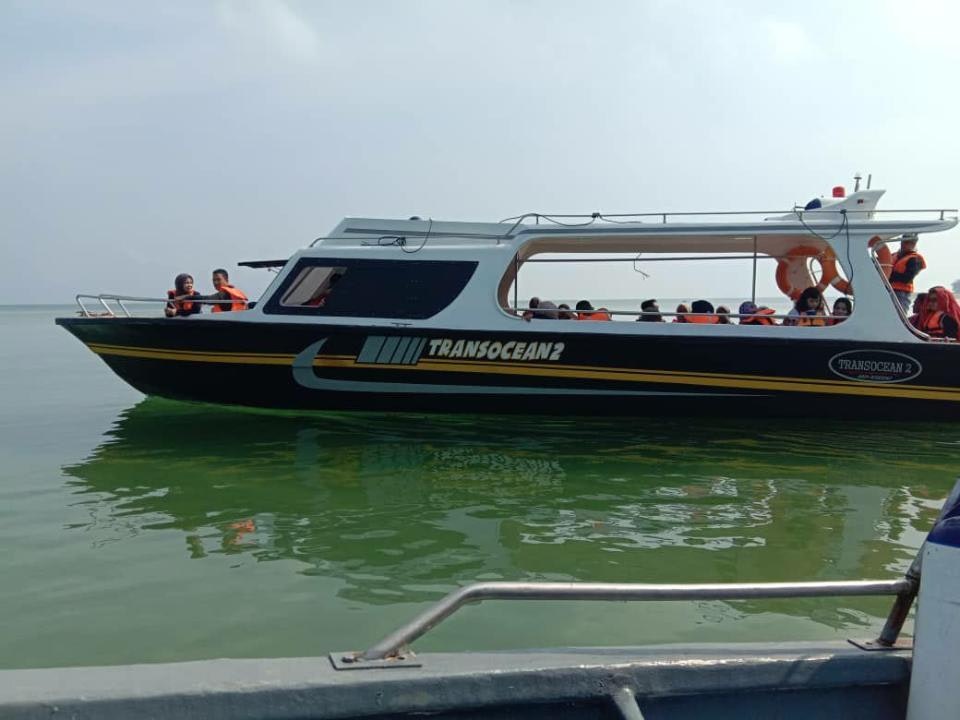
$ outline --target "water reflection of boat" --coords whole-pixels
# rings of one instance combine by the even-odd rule
[[[482,577],[626,580],[642,565],[650,580],[774,580],[797,575],[812,578],[871,576],[901,569],[915,548],[908,517],[921,526],[930,519],[921,499],[930,477],[945,478],[954,453],[928,439],[928,429],[917,428],[911,457],[905,460],[872,428],[761,424],[724,427],[693,423],[652,422],[628,427],[610,421],[516,420],[507,429],[495,418],[339,415],[302,418],[241,413],[148,400],[127,411],[87,460],[63,469],[92,512],[87,529],[116,537],[151,529],[176,529],[185,534],[187,557],[247,552],[258,560],[296,559],[302,572],[344,579],[341,596],[370,603],[426,600],[448,587]]]

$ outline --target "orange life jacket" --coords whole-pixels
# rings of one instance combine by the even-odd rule
[[[220,286],[219,292],[227,292],[231,299],[230,311],[239,311],[247,309],[247,296],[241,291],[231,285],[225,283]],[[220,304],[215,304],[211,312],[221,312],[223,309]]]
[[[687,315],[685,321],[689,323],[702,324],[717,324],[719,320],[718,316],[710,314],[696,314],[692,313]]]
[[[752,315],[750,317],[742,318],[740,323],[741,325],[745,324],[768,325],[776,325],[776,321],[772,318],[767,316],[776,314],[774,309],[763,307],[765,308],[760,308]]]
[[[609,321],[612,319],[608,311],[601,309],[600,310],[589,312],[582,312],[578,313],[578,320],[599,321]]]
[[[929,316],[925,324],[917,329],[933,337],[938,338],[946,337],[946,332],[943,323],[944,312],[940,311],[936,311]]]
[[[796,324],[799,326],[827,326],[827,318],[821,315],[800,315]]]
[[[911,260],[915,258],[919,260],[920,270],[926,269],[925,259],[915,251],[909,251],[907,252],[898,252],[894,257],[894,261],[889,278],[891,287],[895,290],[912,293],[914,291],[913,278],[908,275],[908,265]]]
[[[168,290],[167,292],[170,303],[176,311],[186,313],[192,310],[195,302],[186,300],[174,300],[177,296],[176,290]]]

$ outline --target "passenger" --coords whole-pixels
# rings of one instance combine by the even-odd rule
[[[326,282],[325,286],[321,285],[321,290],[304,304],[311,307],[325,307],[326,303],[332,292],[334,287],[340,280],[343,276],[342,273],[332,272]]]
[[[212,283],[216,292],[208,296],[200,296],[206,300],[222,300],[227,301],[213,305],[212,312],[233,311],[247,310],[247,296],[241,291],[230,284],[227,271],[221,267],[212,272]]]
[[[759,307],[751,301],[746,301],[739,306],[740,325],[763,325],[768,326],[777,324],[776,320],[771,316],[775,314],[775,310],[771,308],[763,306]]]
[[[917,237],[916,233],[904,233],[901,239],[900,250],[892,257],[892,267],[889,279],[890,285],[905,314],[910,306],[910,297],[914,289],[914,279],[926,266],[924,258],[916,251]]]
[[[559,315],[557,306],[550,301],[541,300],[539,297],[532,297],[528,304],[528,308],[524,311],[522,316],[524,320],[529,321],[533,319],[558,319]]]
[[[676,310],[676,314],[672,321],[672,322],[677,323],[688,323],[687,315],[690,311],[686,304],[682,303],[677,306]]]
[[[925,292],[917,294],[913,302],[912,311],[913,314],[908,318],[909,323],[914,327],[917,328],[919,323],[919,319],[922,314],[926,304],[927,294],[928,293]]]
[[[826,324],[823,296],[816,287],[808,287],[800,295],[782,325],[797,326],[807,326],[811,325],[822,326]]]
[[[724,306],[719,306],[716,308],[717,320],[717,324],[730,324],[730,320],[729,316],[730,312],[728,308]]]
[[[200,293],[194,289],[194,280],[191,275],[184,273],[175,276],[175,289],[167,292],[170,302],[166,303],[165,312],[166,317],[184,317],[202,312],[201,304],[193,301],[188,298],[201,298]]]
[[[850,299],[846,297],[839,297],[834,302],[831,313],[832,317],[828,319],[827,324],[832,326],[844,322],[845,319],[852,314],[852,303]]]
[[[714,306],[709,302],[705,300],[697,300],[692,303],[691,308],[691,313],[687,317],[687,322],[701,324],[716,324],[718,319],[714,311]]]
[[[611,316],[607,310],[603,308],[595,310],[590,302],[586,300],[580,300],[576,306],[577,314],[579,320],[601,321],[611,321]]]
[[[558,319],[571,320],[577,320],[577,315],[570,309],[569,305],[565,303],[561,303],[558,307]]]
[[[641,302],[641,308],[642,314],[636,318],[637,321],[648,322],[664,322],[656,299],[649,299]]]
[[[960,339],[960,307],[952,293],[942,286],[935,286],[928,291],[925,305],[918,322],[918,329],[933,338],[947,338],[955,340]]]

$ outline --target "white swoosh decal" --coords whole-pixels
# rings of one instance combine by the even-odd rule
[[[508,386],[489,386],[363,381],[344,380],[318,377],[314,370],[313,361],[328,339],[324,338],[310,345],[295,357],[292,364],[293,377],[298,384],[309,389],[344,392],[416,394],[526,395],[533,394],[574,396],[578,395],[595,396],[664,396],[687,397],[768,397],[764,395],[737,393],[699,393],[681,392],[553,388]]]

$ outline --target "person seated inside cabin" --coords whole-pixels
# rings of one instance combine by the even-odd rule
[[[676,314],[672,321],[674,323],[688,323],[687,315],[690,311],[687,305],[681,302],[676,308]]]
[[[558,307],[558,311],[557,315],[558,319],[565,320],[576,320],[577,316],[575,312],[571,310],[570,306],[565,303],[561,303]]]
[[[325,307],[327,301],[332,292],[335,285],[339,282],[342,277],[342,273],[332,272],[324,284],[323,282],[318,290],[304,305],[311,307]]]
[[[641,309],[642,313],[636,319],[637,321],[646,322],[664,322],[656,299],[647,299],[641,303]]]
[[[581,300],[576,305],[577,314],[579,320],[597,321],[609,321],[612,319],[610,313],[604,308],[594,309],[591,303],[586,300]]]
[[[775,315],[775,310],[765,306],[757,306],[753,301],[744,301],[739,307],[738,312],[740,319],[739,323],[742,325],[777,325],[775,319],[769,316]]]
[[[828,325],[836,325],[845,321],[852,313],[852,301],[846,297],[839,297],[834,302],[831,312],[832,317],[828,319]]]
[[[826,318],[825,303],[821,292],[815,287],[811,286],[805,289],[797,299],[794,306],[789,312],[783,324],[787,326],[826,326]]]
[[[731,324],[730,317],[729,319],[730,311],[726,306],[719,306],[716,308],[717,324]]]
[[[220,267],[212,272],[212,283],[215,291],[212,295],[198,296],[203,300],[225,301],[213,305],[212,312],[241,311],[247,309],[247,296],[241,291],[230,284],[228,272]]]
[[[534,319],[559,319],[559,311],[557,307],[553,302],[546,300],[542,300],[538,297],[532,297],[529,301],[528,308],[523,311],[522,318],[527,321]]]
[[[718,318],[714,311],[714,307],[709,301],[703,300],[696,300],[691,305],[691,310],[687,317],[686,322],[698,324],[714,324],[718,323]]]
[[[926,304],[927,292],[917,293],[912,305],[912,313],[908,320],[911,325],[915,328],[918,328],[919,319],[923,312]]]
[[[194,280],[192,276],[184,272],[175,277],[175,289],[166,292],[170,302],[166,303],[165,312],[166,317],[184,317],[203,312],[201,303],[192,301],[201,298],[200,293],[194,289]]]
[[[932,338],[941,338],[955,340],[960,339],[960,306],[952,293],[943,286],[935,286],[928,291],[925,305],[918,320],[917,328]]]

